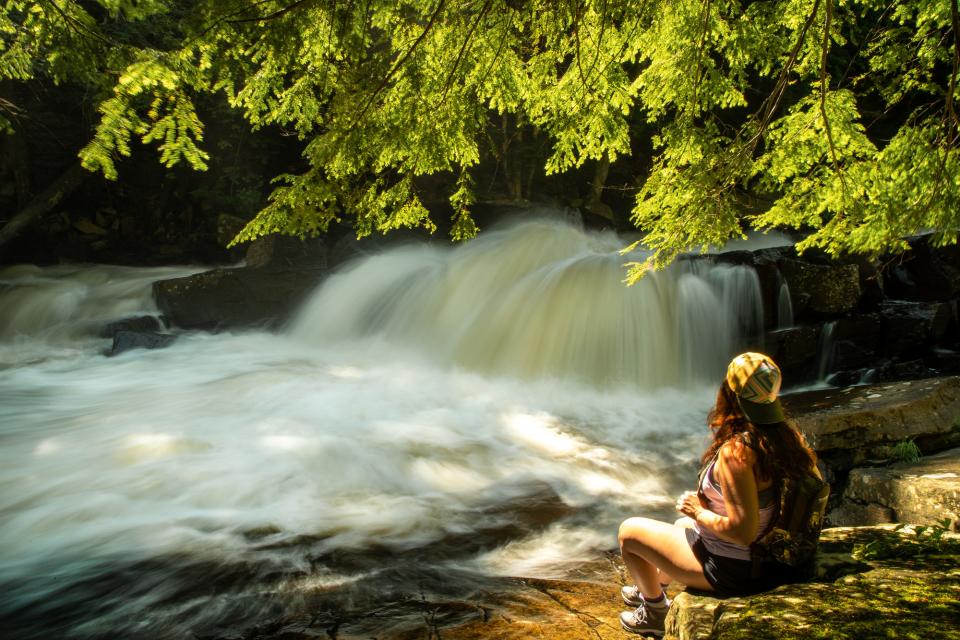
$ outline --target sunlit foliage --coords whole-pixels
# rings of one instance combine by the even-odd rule
[[[201,93],[215,93],[243,112],[252,127],[279,126],[303,138],[307,171],[278,176],[269,203],[238,237],[238,242],[275,231],[301,235],[321,233],[333,220],[352,218],[359,235],[407,226],[435,226],[417,193],[416,177],[437,174],[449,177],[456,240],[473,237],[473,179],[492,114],[509,114],[551,141],[542,171],[561,174],[594,161],[615,162],[636,152],[630,126],[642,124],[656,131],[649,173],[640,176],[633,219],[654,252],[646,262],[631,265],[631,279],[669,262],[681,251],[703,249],[754,229],[785,227],[812,231],[798,248],[820,247],[830,253],[876,253],[903,248],[905,235],[933,229],[939,242],[956,242],[960,212],[960,163],[958,159],[957,72],[960,54],[956,0],[777,0],[750,2],[727,0],[586,0],[521,2],[514,0],[229,0],[103,0],[46,2],[7,1],[0,17],[0,81],[24,81],[37,76],[86,84],[99,96],[100,124],[80,154],[85,167],[116,179],[116,158],[130,154],[132,139],[157,145],[163,164],[185,163],[202,170],[209,158],[194,100]],[[0,101],[0,117],[16,107]]]

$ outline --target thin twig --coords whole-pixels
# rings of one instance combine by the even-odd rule
[[[712,6],[711,0],[704,0],[705,7],[700,40],[696,54],[696,66],[693,81],[693,88],[691,109],[691,113],[695,112],[698,99],[698,92],[700,83],[702,68],[702,62],[706,44],[706,38],[709,28],[711,6]]]
[[[445,82],[441,98],[437,106],[442,105],[445,101],[449,90],[452,85],[455,74],[458,69],[468,47],[472,40],[472,37],[476,29],[486,16],[492,6],[492,0],[486,0],[477,17],[474,23],[471,27],[460,49],[452,67]]]
[[[825,22],[821,54],[820,77],[820,94],[819,109],[824,122],[830,153],[834,166],[842,181],[843,175],[838,160],[831,127],[826,110],[826,96],[828,88],[827,69],[827,61],[830,48],[830,30],[832,19],[832,0],[827,0],[825,8]]]
[[[224,21],[227,23],[232,24],[236,24],[252,22],[259,22],[272,20],[280,17],[286,14],[300,6],[310,1],[311,0],[297,0],[289,5],[272,13],[265,16],[258,16],[249,18],[235,19],[230,19]]]
[[[55,0],[46,0],[50,4],[62,18],[69,27],[72,26],[73,30],[82,35],[93,38],[111,47],[116,46],[116,43],[107,38],[103,35],[97,32],[92,30],[75,17],[69,15],[59,6]]]
[[[445,4],[445,0],[439,0],[436,8],[424,29],[408,50],[404,54],[393,66],[370,96],[366,103],[348,129],[348,132],[360,123],[378,95],[389,83],[397,72],[418,47],[432,28],[442,11]]]
[[[956,91],[958,71],[960,67],[960,16],[958,16],[957,0],[951,0],[951,22],[954,36],[953,59],[952,71],[946,101],[946,111],[948,115],[953,122],[953,129],[960,125],[960,121],[954,108],[954,95]]]

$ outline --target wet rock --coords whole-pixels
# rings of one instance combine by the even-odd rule
[[[891,362],[878,371],[880,380],[895,381],[911,379],[912,381],[935,376],[936,372],[928,367],[923,359],[916,359],[903,362]]]
[[[799,318],[811,312],[815,315],[834,315],[852,311],[857,308],[861,295],[859,270],[855,264],[839,264],[817,265],[809,262],[784,258],[778,262],[779,270],[789,287],[795,316]]]
[[[297,268],[322,269],[328,266],[328,250],[322,238],[303,239],[277,234],[271,234],[253,240],[248,247],[245,260],[248,267],[257,268],[269,267],[274,268]]]
[[[871,638],[877,629],[910,628],[918,637],[957,638],[960,632],[954,631],[960,595],[960,535],[945,533],[940,547],[918,545],[913,530],[894,531],[892,526],[828,529],[823,531],[816,578],[811,582],[787,585],[751,597],[722,599],[672,586],[667,590],[674,600],[666,622],[666,640],[785,638]],[[625,571],[619,559],[612,553],[594,580],[506,578],[483,583],[470,597],[456,600],[417,600],[403,605],[411,614],[404,616],[386,606],[374,614],[325,623],[324,627],[311,626],[311,621],[324,618],[320,613],[257,638],[363,637],[402,640],[442,637],[446,640],[515,640],[540,639],[544,640],[621,639],[626,637],[619,624],[618,614],[627,608],[619,598],[619,588],[625,581]]]
[[[852,387],[845,389],[830,389],[785,395],[783,401],[788,411],[797,418],[797,423],[818,455],[836,472],[845,471],[869,461],[889,459],[896,444],[906,439],[913,439],[922,451],[937,451],[960,445],[960,377],[946,377],[923,380]]]
[[[491,638],[506,640],[546,639],[553,640],[580,640],[587,638],[622,640],[624,633],[619,624],[619,614],[623,609],[619,594],[620,584],[611,570],[609,582],[593,582],[531,579],[516,579],[511,589],[502,593],[481,594],[478,602],[474,603],[471,619],[457,625],[431,629],[429,625],[394,636],[397,640],[410,640],[440,636],[446,640],[485,640]],[[349,633],[351,629],[341,629]]]
[[[119,332],[123,331],[130,332],[160,332],[165,328],[160,318],[153,316],[138,316],[134,317],[126,318],[107,323],[99,332],[100,336],[106,338],[112,338]]]
[[[950,305],[940,304],[916,304],[897,302],[886,302],[881,310],[883,329],[882,351],[885,355],[894,356],[922,352],[943,339],[951,320],[952,312]]]
[[[114,356],[127,351],[135,349],[156,349],[168,346],[176,339],[176,335],[159,333],[147,331],[130,331],[122,330],[116,332],[113,336],[113,342],[111,347],[107,354],[109,356]]]
[[[876,377],[877,373],[875,369],[867,368],[839,371],[832,373],[826,378],[826,382],[832,386],[837,387],[845,387],[876,382]]]
[[[860,290],[861,290],[860,307],[863,310],[873,309],[879,306],[886,297],[883,278],[882,265],[880,261],[855,256],[850,259],[858,267]]]
[[[883,467],[854,468],[850,473],[839,510],[848,507],[846,512],[832,511],[829,517],[830,522],[837,525],[876,524],[870,517],[893,517],[881,522],[908,522],[930,524],[949,518],[955,527],[960,517],[960,449],[956,448],[925,457],[914,463],[898,463]],[[856,508],[875,504],[871,511]]]
[[[153,293],[158,306],[173,325],[184,328],[216,330],[249,327],[274,327],[285,321],[310,292],[314,290],[326,273],[322,267],[274,268],[260,268],[218,269],[182,278],[159,281],[153,284]]]
[[[960,246],[932,247],[929,235],[911,240],[911,248],[897,264],[891,266],[886,277],[885,288],[890,297],[908,300],[939,301],[955,298],[960,294]]]
[[[817,373],[819,362],[819,344],[822,327],[816,326],[799,326],[768,332],[764,338],[765,350],[789,376],[792,384],[813,379]]]
[[[834,332],[835,342],[833,356],[833,367],[838,370],[861,368],[877,362],[876,351],[883,337],[883,324],[881,315],[877,313],[870,313],[849,316],[837,320]]]
[[[247,224],[246,220],[234,215],[221,213],[217,218],[217,241],[218,245],[225,247],[238,235]]]
[[[939,375],[960,374],[960,353],[952,350],[942,349],[934,349],[928,356],[925,361],[927,365]]]

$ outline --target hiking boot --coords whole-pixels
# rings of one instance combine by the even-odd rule
[[[626,585],[621,588],[621,595],[623,602],[629,606],[634,607],[642,606],[645,602],[644,597],[636,585]],[[665,593],[668,584],[661,583],[661,588]]]
[[[625,630],[633,633],[649,635],[657,637],[663,636],[665,632],[665,619],[670,606],[666,600],[662,605],[658,606],[645,603],[632,612],[624,612],[620,614],[621,625]]]
[[[641,606],[645,603],[645,599],[639,589],[636,585],[626,585],[621,588],[621,596],[624,603],[635,608]]]

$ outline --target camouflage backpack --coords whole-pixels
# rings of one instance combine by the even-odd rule
[[[755,578],[760,575],[762,562],[774,561],[790,567],[798,578],[812,577],[817,547],[830,490],[829,484],[810,472],[799,476],[782,478],[777,485],[780,509],[763,533],[751,546],[751,556],[753,560],[753,571]]]

